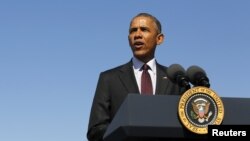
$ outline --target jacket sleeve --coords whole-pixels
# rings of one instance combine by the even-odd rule
[[[110,114],[110,101],[109,86],[108,88],[109,83],[106,81],[108,81],[108,77],[103,74],[105,73],[101,73],[99,77],[98,83],[96,89],[95,95],[93,100],[90,115],[88,128],[87,137],[89,141],[101,141],[103,140],[103,136],[109,124],[111,119]]]

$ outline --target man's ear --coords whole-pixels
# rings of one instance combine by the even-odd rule
[[[159,44],[163,43],[164,39],[164,34],[161,33],[157,35],[157,45],[161,45]]]

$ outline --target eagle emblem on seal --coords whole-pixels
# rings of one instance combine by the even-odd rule
[[[192,109],[194,110],[191,110],[191,117],[196,120],[200,123],[208,122],[209,119],[212,114],[213,114],[212,111],[209,111],[210,104],[211,103],[206,100],[207,99],[202,98],[199,98],[195,99],[192,103]]]

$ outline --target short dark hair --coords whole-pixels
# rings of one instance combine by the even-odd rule
[[[155,22],[158,29],[158,32],[161,33],[162,31],[161,24],[159,20],[154,16],[148,13],[140,13],[136,15],[131,21],[132,23],[133,19],[134,19],[138,17],[146,17],[150,18]],[[131,26],[131,23],[130,24]]]

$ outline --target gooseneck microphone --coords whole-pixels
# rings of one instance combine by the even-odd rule
[[[210,86],[209,80],[207,76],[205,71],[201,68],[198,66],[190,66],[187,70],[186,75],[187,73],[187,76],[192,84],[195,86],[203,86],[209,88]]]
[[[167,70],[167,76],[172,82],[176,83],[181,87],[185,87],[186,90],[190,89],[190,86],[189,81],[185,73],[185,70],[181,65],[177,64],[173,64],[169,66]]]

